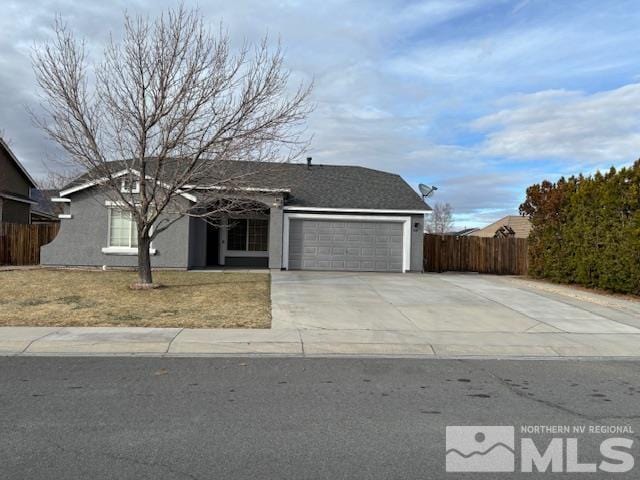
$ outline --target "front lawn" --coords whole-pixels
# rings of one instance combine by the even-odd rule
[[[0,271],[0,326],[134,326],[157,327],[220,328],[270,328],[270,282],[268,273],[159,271],[154,272],[154,281],[163,284],[163,289],[132,291],[128,286],[137,279],[135,272],[113,271],[84,271],[38,269],[28,270]]]

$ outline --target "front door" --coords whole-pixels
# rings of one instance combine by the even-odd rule
[[[207,239],[206,262],[207,266],[215,266],[219,265],[219,231],[218,227],[207,223]]]

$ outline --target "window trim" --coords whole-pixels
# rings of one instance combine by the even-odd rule
[[[140,193],[140,181],[138,180],[134,181],[133,184],[133,188],[129,189],[125,188],[126,182],[130,179],[125,176],[125,177],[122,178],[121,185],[121,190],[120,188],[121,193],[125,193],[136,194]]]
[[[245,250],[226,250],[228,243],[228,234],[229,228],[226,229],[225,240],[225,252],[231,254],[226,256],[254,256],[261,257],[268,256],[269,240],[269,218],[255,217],[253,218],[240,218],[234,219],[232,218],[228,220],[235,221],[243,221],[247,222],[247,226],[245,234]],[[249,250],[249,226],[248,222],[252,220],[263,220],[267,222],[267,250]]]
[[[221,228],[220,251],[220,258],[219,260],[221,265],[225,265],[225,259],[228,257],[242,257],[269,258],[269,250],[271,241],[270,237],[271,231],[271,225],[270,216],[261,216],[259,217],[251,217],[243,220],[265,220],[268,222],[267,227],[267,250],[263,251],[255,251],[229,250],[227,249],[228,241],[228,228]],[[224,218],[223,223],[224,227],[228,226],[229,221],[238,220],[242,219]]]
[[[111,246],[111,218],[113,209],[118,209],[123,211],[122,207],[117,202],[105,202],[108,211],[107,222],[107,246],[101,248],[101,252],[105,254],[120,255],[137,255],[139,250],[138,247]],[[149,252],[151,255],[155,255],[158,251],[153,246],[153,241],[150,245]],[[129,244],[131,245],[131,232],[130,234]],[[133,222],[133,217],[130,221]]]

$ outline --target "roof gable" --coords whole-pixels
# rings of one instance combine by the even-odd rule
[[[0,146],[7,154],[7,155],[15,165],[17,169],[22,175],[30,184],[31,188],[36,188],[37,186],[35,181],[30,175],[24,167],[17,158],[11,149],[4,140],[0,136]]]

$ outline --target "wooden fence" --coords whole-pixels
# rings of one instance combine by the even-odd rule
[[[424,265],[425,271],[433,272],[458,271],[498,274],[525,275],[528,270],[528,246],[527,239],[507,238],[489,238],[468,236],[438,235],[425,234],[424,243]]]
[[[40,263],[40,247],[52,241],[58,233],[59,228],[59,224],[20,224],[0,223],[0,265],[36,265]]]

